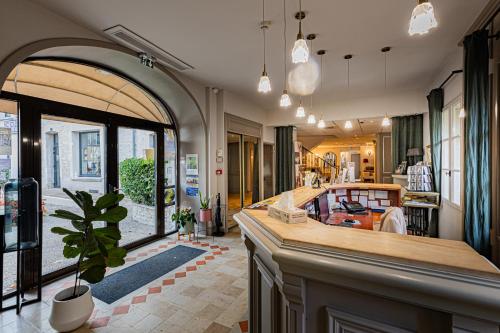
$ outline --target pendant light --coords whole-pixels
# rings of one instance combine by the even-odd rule
[[[258,92],[266,94],[267,93],[271,91],[271,83],[266,70],[266,31],[268,28],[268,22],[265,21],[265,4],[264,0],[262,2],[262,16],[261,29],[263,33],[263,71],[259,81],[258,88]]]
[[[318,50],[317,54],[320,56],[320,92],[324,91],[323,90],[323,55],[327,52],[324,50]],[[326,127],[326,124],[324,120],[323,121],[323,116],[322,113],[319,121],[317,125],[318,128],[322,129]]]
[[[384,55],[384,85],[386,91],[387,89],[387,53],[392,49],[389,47],[385,47],[381,49],[381,51]],[[385,116],[382,121],[381,125],[384,127],[390,126],[391,124],[391,122],[386,112]]]
[[[412,36],[416,34],[422,35],[428,33],[430,29],[437,27],[437,22],[434,13],[434,9],[432,5],[429,1],[425,0],[418,0],[417,6],[413,10],[411,16],[409,28],[408,33]]]
[[[466,117],[466,113],[464,108],[462,108],[459,113],[459,118],[464,118]]]
[[[314,114],[312,113],[313,107],[313,94],[311,94],[310,97],[310,108],[311,112],[308,117],[307,119],[307,123],[311,125],[317,124],[316,123],[316,118]],[[313,49],[313,45],[312,45],[314,38],[315,40],[315,35],[311,34],[312,35],[308,35],[307,38],[310,42],[311,43],[310,47],[311,51]]]
[[[283,58],[284,66],[284,89],[280,99],[280,107],[284,108],[288,108],[292,104],[290,96],[288,95],[287,88],[287,61],[286,52],[287,48],[286,39],[286,0],[283,0],[283,37],[284,47],[283,51],[284,59]]]
[[[316,123],[316,119],[314,114],[310,114],[308,117],[307,122],[309,124],[314,124]]]
[[[344,128],[347,129],[352,129],[353,127],[352,122],[349,120],[348,119],[345,123]]]
[[[296,111],[296,117],[299,118],[304,118],[305,116],[305,110],[303,106],[302,105],[302,99],[300,99],[299,105]]]
[[[351,87],[350,86],[350,61],[352,58],[353,57],[352,54],[348,54],[344,56],[345,61],[346,59],[347,65],[347,88]],[[352,129],[353,127],[352,122],[349,120],[347,120],[344,125],[344,128],[347,129]]]
[[[306,42],[303,35],[302,31],[302,27],[301,23],[303,18],[305,17],[305,13],[302,12],[301,0],[299,0],[299,11],[296,16],[299,21],[299,30],[292,52],[292,62],[295,64],[300,63],[304,63],[308,62],[309,56],[309,50]]]

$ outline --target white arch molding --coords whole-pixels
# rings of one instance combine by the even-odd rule
[[[136,52],[115,43],[91,39],[79,38],[54,38],[36,41],[19,48],[0,62],[0,82],[3,84],[10,72],[20,63],[29,58],[55,58],[90,63],[112,71],[130,80],[149,91],[168,111],[177,129],[180,157],[188,153],[197,153],[199,157],[199,168],[200,172],[199,187],[207,193],[208,173],[208,130],[205,118],[198,102],[193,95],[181,81],[171,71],[160,64],[156,65],[154,69],[147,68],[139,62]],[[178,169],[180,176],[179,192],[180,198],[179,205],[187,205],[195,208],[199,207],[198,199],[185,196],[185,168],[182,162]]]

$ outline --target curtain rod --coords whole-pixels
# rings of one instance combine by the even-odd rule
[[[453,70],[450,74],[443,82],[439,87],[439,89],[443,88],[444,85],[455,75],[463,72],[463,70],[461,69],[459,70]]]

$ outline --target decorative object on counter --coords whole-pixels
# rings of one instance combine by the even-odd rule
[[[282,192],[278,201],[274,204],[268,207],[268,216],[281,220],[283,222],[292,224],[295,223],[303,223],[307,222],[307,214],[306,210],[300,209],[295,207],[293,191]]]
[[[122,236],[117,224],[127,216],[127,209],[119,204],[124,198],[124,194],[109,193],[102,196],[94,203],[91,194],[84,191],[76,191],[75,195],[65,188],[63,190],[80,208],[83,213],[83,217],[72,212],[64,210],[57,210],[51,216],[71,221],[72,226],[77,230],[71,230],[61,227],[54,227],[50,230],[56,234],[64,236],[64,258],[78,258],[74,285],[59,292],[54,297],[49,322],[54,329],[61,332],[71,331],[83,325],[90,317],[94,308],[90,286],[81,284],[81,279],[91,283],[96,283],[102,281],[108,267],[117,267],[124,264],[127,251],[123,248],[117,246]],[[94,222],[107,222],[105,227],[95,227]]]
[[[214,231],[213,236],[215,236],[220,237],[224,235],[224,231],[221,230],[221,229],[223,225],[222,221],[221,208],[221,204],[220,193],[217,193],[216,197],[216,201],[215,216],[214,220],[216,228],[215,233]]]
[[[421,161],[416,165],[408,167],[408,189],[411,191],[424,191],[428,192],[432,191],[432,176],[430,167],[425,165]]]
[[[182,208],[173,214],[172,213],[171,219],[175,222],[178,229],[178,240],[183,235],[188,235],[188,239],[191,240],[191,234],[194,234],[194,226],[197,222],[195,215],[192,211],[190,207]]]
[[[417,156],[418,157],[423,156],[423,154],[420,148],[409,148],[406,155],[409,159],[410,165],[415,165],[416,163],[415,161]]]
[[[396,174],[400,175],[404,175],[406,173],[407,167],[407,161],[402,161],[400,165],[396,168],[395,173]]]

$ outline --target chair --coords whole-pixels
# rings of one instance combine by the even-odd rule
[[[381,217],[380,230],[378,231],[397,233],[402,235],[406,235],[407,233],[406,221],[402,209],[398,207],[388,207],[384,214]]]

